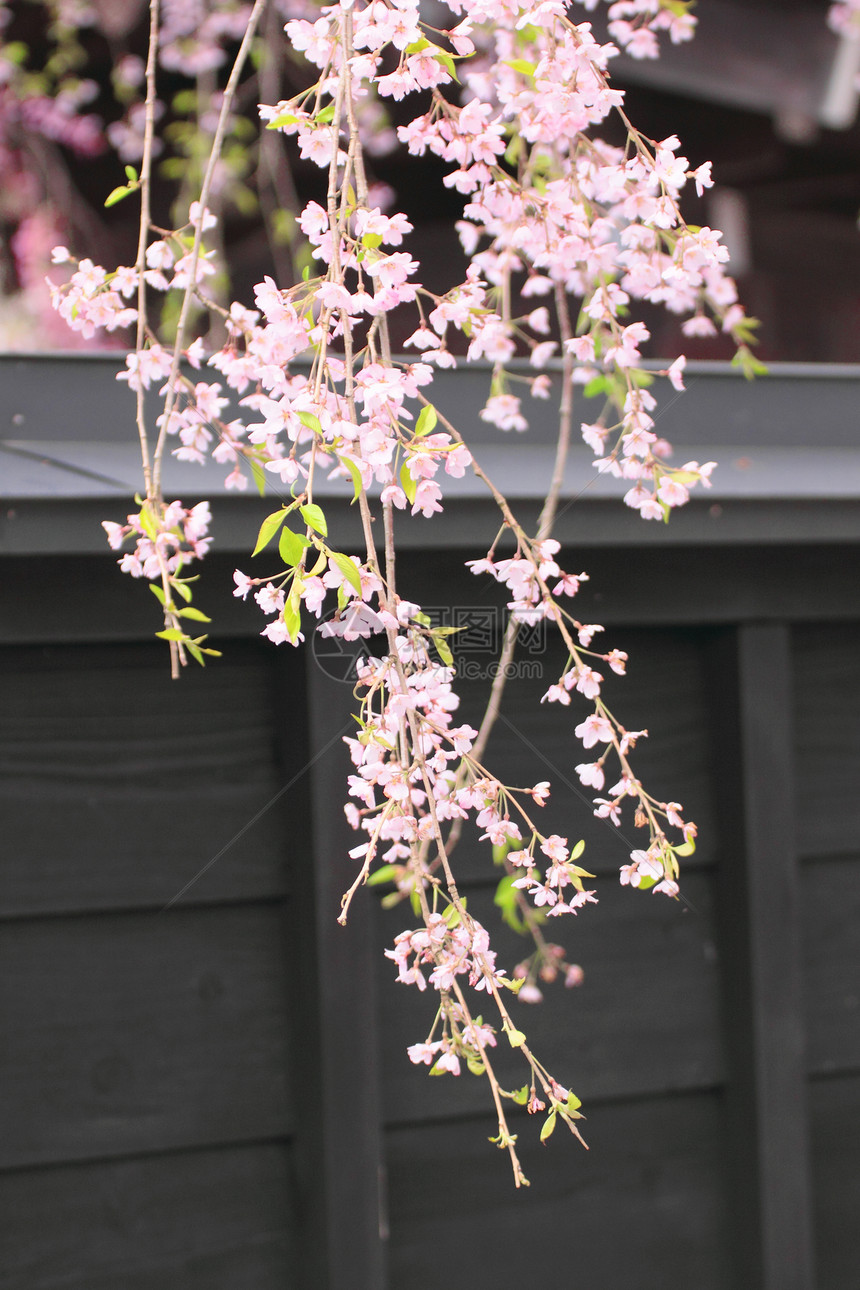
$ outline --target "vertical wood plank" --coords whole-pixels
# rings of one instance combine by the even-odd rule
[[[305,1283],[323,1290],[386,1290],[379,1082],[379,1041],[376,1014],[373,909],[364,891],[357,893],[346,928],[337,924],[342,896],[355,876],[356,864],[347,853],[357,840],[347,825],[342,808],[350,761],[341,736],[353,730],[351,685],[322,674],[308,649],[305,676],[309,766],[301,787],[308,803],[311,842],[295,876],[300,921],[296,927],[302,959],[297,1106],[301,1236],[305,1246]],[[292,692],[292,721],[299,696]]]
[[[732,1200],[735,1207],[737,1284],[747,1290],[814,1290],[800,942],[800,892],[793,799],[791,684],[788,630],[783,624],[746,624],[724,636],[716,649],[714,690],[718,733],[718,778],[725,822],[720,874],[728,1078],[727,1098],[733,1150]]]

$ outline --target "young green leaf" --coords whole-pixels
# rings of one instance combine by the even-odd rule
[[[533,76],[537,65],[524,59],[513,59],[511,60],[505,60],[505,64],[516,72],[526,76]]]
[[[282,128],[286,126],[297,124],[299,122],[299,118],[289,111],[285,111],[267,123],[265,128],[269,130],[274,130]]]
[[[540,1138],[541,1143],[546,1142],[553,1132],[556,1124],[556,1112],[552,1110],[541,1129]]]
[[[452,651],[447,643],[441,636],[434,634],[433,639],[435,647],[440,658],[445,666],[452,666],[454,661]]]
[[[606,377],[602,375],[592,378],[583,388],[583,397],[590,399],[609,392],[609,383]]]
[[[154,542],[158,539],[158,531],[150,510],[148,503],[144,503],[139,514],[140,522],[141,527],[146,535]]]
[[[501,844],[494,844],[492,849],[493,861],[495,865],[500,865],[504,864],[507,854],[512,848],[512,842],[508,837]]]
[[[322,434],[322,426],[317,416],[308,412],[300,411],[298,414],[299,419],[303,425],[314,433],[318,434]]]
[[[263,522],[260,528],[256,544],[251,556],[255,556],[268,545],[280,528],[288,509],[284,507],[269,515]]]
[[[281,558],[287,566],[292,567],[298,565],[310,543],[306,538],[293,532],[286,524],[281,531],[278,550]]]
[[[459,78],[457,74],[453,56],[445,51],[436,47],[433,52],[432,57],[446,69],[453,80],[459,84]]]
[[[207,616],[198,609],[191,607],[187,607],[177,611],[177,616],[190,619],[194,621],[205,622],[211,622],[211,618]]]
[[[434,406],[429,403],[422,408],[417,420],[415,430],[415,437],[421,437],[430,433],[434,428],[438,420],[438,415]]]
[[[292,594],[286,602],[282,613],[283,620],[286,626],[291,642],[295,644],[298,636],[301,624],[301,618],[300,611]]]
[[[361,595],[361,580],[359,572],[352,560],[346,555],[342,553],[330,551],[330,557],[344,577],[353,587],[358,594]]]
[[[410,504],[414,504],[416,496],[417,488],[416,482],[404,464],[401,468],[399,477],[402,488]]]
[[[402,866],[389,865],[382,866],[371,873],[366,880],[368,886],[378,885],[387,882],[395,881],[402,871]]]
[[[362,476],[356,464],[349,457],[339,457],[338,460],[342,466],[346,466],[352,478],[354,489],[354,496],[353,501],[357,500],[361,493],[363,486]]]
[[[113,189],[104,202],[104,207],[109,208],[118,203],[133,192],[137,186],[122,185]]]
[[[265,497],[266,485],[266,477],[265,472],[259,462],[252,458],[247,458],[256,487],[261,497]]]
[[[319,506],[313,503],[309,503],[300,507],[300,513],[306,524],[322,535],[323,537],[327,536],[327,525],[324,514]]]
[[[515,872],[505,875],[500,881],[494,895],[494,902],[501,911],[503,921],[519,934],[526,932],[526,926],[518,911],[517,902],[517,890],[513,885],[518,876]]]

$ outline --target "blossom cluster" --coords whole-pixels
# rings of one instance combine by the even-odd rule
[[[208,502],[201,502],[188,510],[175,501],[158,512],[146,506],[136,513],[129,514],[125,525],[107,521],[102,522],[110,547],[114,550],[120,550],[130,536],[135,542],[134,550],[125,553],[119,560],[120,569],[135,578],[160,579],[164,573],[177,574],[183,566],[195,559],[202,559],[211,546],[211,539],[208,535],[211,514]]]
[[[550,785],[506,786],[482,763],[487,731],[457,721],[456,664],[445,634],[397,590],[393,516],[398,509],[429,518],[443,508],[445,481],[474,469],[500,505],[503,533],[517,544],[512,555],[491,550],[469,566],[507,587],[512,627],[544,620],[558,630],[569,654],[546,703],[589,705],[574,733],[595,759],[576,766],[581,782],[597,791],[595,813],[619,826],[625,806],[649,839],[620,871],[623,884],[677,895],[678,857],[691,853],[695,831],[677,803],[657,801],[640,783],[628,758],[645,731],[627,731],[604,705],[601,666],[623,675],[626,654],[591,650],[601,626],[576,620],[568,606],[588,574],[567,572],[547,526],[530,538],[431,397],[435,371],[462,361],[488,360],[494,369],[481,417],[504,432],[528,428],[510,360],[527,352],[533,398],[552,392],[546,366],[557,360],[566,387],[579,380],[607,397],[604,415],[581,429],[601,468],[631,482],[624,501],[647,519],[664,518],[709,479],[714,463],[668,465],[669,446],[655,434],[650,377],[640,366],[649,330],[629,314],[638,300],[687,316],[684,330],[696,335],[720,328],[744,348],[750,334],[717,231],[685,224],[678,205],[685,186],[710,187],[710,166],[690,167],[677,137],[648,141],[625,120],[627,148],[612,147],[595,133],[624,102],[607,73],[619,45],[635,57],[652,57],[660,31],[677,43],[693,32],[688,6],[678,0],[628,0],[609,6],[611,44],[599,44],[589,22],[573,22],[561,0],[449,0],[450,27],[429,28],[416,0],[342,2],[288,16],[287,38],[316,71],[300,94],[259,109],[264,126],[320,169],[327,189],[297,216],[311,262],[302,280],[284,287],[269,275],[254,288],[254,302],[216,306],[207,293],[216,259],[204,241],[216,218],[205,208],[214,165],[186,225],[173,231],[149,229],[136,266],[110,271],[59,249],[55,259],[73,264],[70,281],[52,289],[55,307],[84,336],[137,323],[139,340],[120,377],[138,394],[158,382],[164,397],[146,500],[126,525],[105,525],[112,546],[136,539],[122,567],[151,581],[165,612],[165,639],[203,661],[185,620],[197,618],[181,566],[208,546],[209,509],[164,503],[157,481],[164,451],[198,463],[210,455],[229,468],[228,487],[275,484],[290,495],[262,524],[254,554],[277,545],[278,567],[263,577],[235,571],[235,595],[253,598],[269,620],[261,633],[274,643],[299,645],[309,624],[324,635],[376,642],[358,668],[359,729],[347,742],[352,760],[346,818],[362,839],[352,850],[357,885],[385,876],[423,924],[400,934],[389,952],[402,982],[438,991],[442,1034],[410,1049],[411,1060],[457,1074],[461,1058],[490,1079],[499,1116],[499,1139],[521,1176],[492,1064],[496,1031],[470,1013],[466,987],[492,999],[503,1031],[528,1062],[531,1083],[520,1101],[532,1111],[550,1106],[546,1135],[560,1114],[575,1133],[576,1100],[544,1070],[511,1018],[501,994],[534,987],[529,968],[510,978],[498,967],[488,934],[459,895],[449,858],[465,821],[471,821],[505,866],[505,901],[535,940],[548,978],[559,970],[539,931],[543,919],[577,912],[597,899],[578,861],[583,847],[535,822]],[[433,153],[450,167],[445,183],[464,198],[459,234],[470,263],[463,280],[440,294],[423,285],[406,215],[376,201],[368,184],[361,124],[374,100],[401,100],[422,91],[421,111],[397,130],[411,154]],[[163,11],[169,37],[160,56],[212,70],[222,39],[237,35],[245,7],[224,2],[202,10],[200,0],[177,0]],[[351,483],[365,538],[361,556],[339,550],[314,487],[321,471]],[[171,292],[180,300],[178,336],[170,349],[137,308],[151,292]],[[185,326],[191,303],[217,313],[226,340],[209,358]],[[396,310],[412,318],[408,359],[392,358],[389,320]],[[682,390],[682,357],[661,374]],[[141,183],[148,184],[152,139],[144,141]],[[617,763],[617,782],[604,791],[608,758]],[[373,518],[381,511],[384,552],[378,552]],[[241,415],[226,422],[231,390]],[[199,379],[205,362],[222,380]],[[219,123],[233,110],[225,92]]]

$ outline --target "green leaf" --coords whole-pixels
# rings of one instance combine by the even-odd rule
[[[452,930],[460,925],[461,921],[461,916],[460,912],[453,904],[449,904],[443,915],[447,925]],[[462,903],[465,908],[465,899]]]
[[[138,173],[134,167],[127,165],[125,168],[125,174],[130,184],[138,184]]]
[[[571,1113],[576,1112],[581,1107],[582,1103],[580,1099],[572,1092],[569,1092],[566,1105],[567,1111]]]
[[[606,377],[602,375],[592,378],[583,388],[583,396],[590,399],[609,392],[610,387]]]
[[[519,1105],[524,1105],[527,1103],[529,1094],[529,1085],[525,1085],[512,1094],[512,1100]]]
[[[541,1143],[546,1142],[553,1132],[556,1124],[556,1112],[552,1110],[541,1129],[540,1138]]]
[[[432,56],[435,60],[445,67],[452,79],[459,84],[459,78],[457,73],[453,56],[446,51],[437,48]]]
[[[310,544],[307,538],[293,532],[286,524],[281,533],[278,547],[281,558],[287,566],[292,567],[298,565]]]
[[[354,489],[354,496],[353,501],[357,500],[361,493],[363,488],[363,483],[361,473],[355,463],[349,458],[345,458],[338,457],[340,464],[346,466],[352,478]]]
[[[327,554],[325,550],[318,550],[317,559],[314,564],[310,569],[305,569],[306,577],[313,577],[320,573],[325,566],[327,561]]]
[[[431,432],[436,425],[438,420],[438,413],[433,405],[427,404],[422,409],[417,420],[415,430],[415,437],[421,437]]]
[[[520,1047],[526,1042],[526,1034],[517,1029],[509,1028],[506,1032],[510,1045],[515,1048]]]
[[[700,480],[700,475],[696,472],[680,470],[673,470],[665,472],[668,475],[676,482],[686,486],[695,484]]]
[[[186,635],[180,630],[176,628],[169,628],[156,633],[156,637],[169,641],[181,641],[186,640]]]
[[[117,204],[132,193],[136,189],[137,185],[134,186],[125,185],[114,188],[110,193],[104,202],[104,207],[108,208]]]
[[[246,458],[250,467],[258,492],[261,497],[265,497],[266,485],[266,477],[265,472],[260,463],[253,458]]]
[[[263,522],[260,528],[256,544],[251,556],[255,556],[268,545],[280,528],[288,509],[284,507],[269,515]]]
[[[188,607],[177,611],[177,616],[190,619],[194,621],[205,622],[211,622],[211,618],[198,609],[192,607]]]
[[[166,598],[162,587],[154,583],[150,583],[149,586],[151,591],[159,601],[162,606],[164,606],[166,602]]]
[[[316,114],[314,121],[321,124],[328,125],[333,122],[335,113],[335,106],[334,102],[330,102]]]
[[[327,536],[327,524],[323,513],[320,507],[314,503],[309,503],[300,507],[300,513],[307,524],[323,536]]]
[[[401,486],[411,506],[415,503],[417,489],[417,485],[404,463],[401,469],[399,475]]]
[[[295,643],[297,637],[301,626],[301,615],[297,604],[292,593],[286,602],[282,613],[282,617],[287,629],[291,642]]]
[[[695,843],[692,838],[680,846],[673,848],[675,855],[683,858],[691,856],[695,851]]]
[[[365,233],[361,240],[362,244],[366,249],[375,250],[382,245],[383,240],[382,235],[370,233]]]
[[[453,655],[451,650],[447,643],[441,637],[434,635],[434,644],[438,654],[444,665],[449,666],[453,666]]]
[[[266,129],[271,130],[279,129],[289,125],[298,124],[299,118],[292,112],[286,111],[276,117],[266,125]]]
[[[366,880],[368,886],[373,886],[388,882],[395,881],[402,870],[402,866],[389,865],[382,866],[371,873]]]
[[[533,76],[537,65],[524,59],[513,59],[511,60],[504,60],[504,64],[516,72],[528,76]]]
[[[205,660],[203,656],[203,651],[193,642],[186,642],[186,648],[193,658],[198,662],[200,666],[205,666]]]
[[[190,588],[183,581],[175,580],[171,580],[171,586],[180,596],[186,603],[190,603],[192,598],[192,593]]]
[[[584,840],[580,840],[571,851],[569,859],[573,861],[577,860],[583,853],[585,849],[585,844]],[[590,877],[594,875],[586,875]]]
[[[301,423],[308,429],[317,434],[322,434],[322,429],[318,416],[308,412],[301,411],[297,414]]]
[[[329,553],[331,558],[344,577],[353,587],[360,596],[361,594],[361,580],[358,568],[348,556],[342,553],[333,551]]]
[[[485,1074],[486,1068],[483,1062],[479,1058],[472,1056],[468,1056],[466,1060],[469,1072],[476,1076],[481,1076]]]
[[[500,881],[494,895],[494,902],[501,911],[503,921],[520,935],[526,931],[526,926],[518,911],[517,904],[517,890],[513,885],[519,876],[516,872],[504,876]]]
[[[157,541],[158,535],[158,529],[148,503],[144,503],[140,512],[140,523],[145,533],[153,542]]]
[[[512,843],[510,839],[506,838],[502,844],[494,844],[492,849],[493,861],[495,865],[503,865],[508,853],[512,848]]]
[[[513,887],[513,883],[516,879],[516,874],[506,874],[500,881],[497,886],[494,896],[494,904],[502,910],[509,910],[515,907],[516,903],[516,895],[517,889]]]

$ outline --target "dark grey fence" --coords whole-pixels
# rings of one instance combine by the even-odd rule
[[[626,844],[593,818],[575,780],[571,714],[537,706],[559,660],[552,646],[521,655],[540,662],[535,675],[514,683],[489,755],[503,776],[554,781],[547,822],[586,841],[601,901],[557,932],[586,974],[578,991],[550,990],[541,1008],[516,1005],[522,1026],[583,1099],[590,1153],[556,1136],[542,1148],[526,1115],[516,1123],[530,1190],[514,1193],[480,1080],[429,1079],[404,1053],[431,1023],[432,1001],[396,984],[381,949],[410,919],[367,892],[346,931],[334,923],[353,841],[340,812],[350,688],[331,680],[310,654],[267,647],[252,610],[228,596],[233,556],[215,554],[204,568],[199,602],[213,610],[224,660],[171,684],[144,591],[119,575],[90,523],[123,515],[120,486],[76,474],[63,499],[41,485],[41,470],[74,476],[89,450],[42,421],[40,465],[8,430],[0,571],[0,800],[6,856],[0,893],[3,1041],[0,1051],[0,1178],[3,1282],[16,1290],[284,1290],[374,1290],[454,1284],[509,1290],[544,1282],[620,1290],[857,1290],[860,1263],[854,1231],[860,1206],[860,612],[854,385],[843,371],[832,386],[807,374],[771,380],[775,417],[760,383],[745,448],[735,433],[746,387],[704,372],[689,396],[713,440],[723,423],[729,481],[666,529],[631,527],[615,501],[580,499],[561,520],[570,563],[589,570],[580,616],[606,624],[608,641],[631,653],[631,677],[614,682],[609,701],[630,727],[652,732],[636,752],[643,780],[684,803],[702,831],[677,903],[617,886]],[[444,525],[410,526],[402,587],[428,605],[493,605],[493,589],[462,571],[464,533],[489,522],[482,506],[466,495]],[[459,854],[470,905],[490,922],[494,883],[481,847],[467,837]],[[221,501],[227,547],[244,548],[264,503]],[[833,441],[814,457],[795,446],[818,388]],[[783,419],[786,447],[756,445],[755,430]],[[745,484],[769,450],[782,482]],[[527,447],[496,448],[498,470],[514,472]],[[483,682],[463,683],[465,718],[479,711]],[[508,965],[523,953],[513,934],[499,943]],[[14,372],[4,406],[15,409]]]

